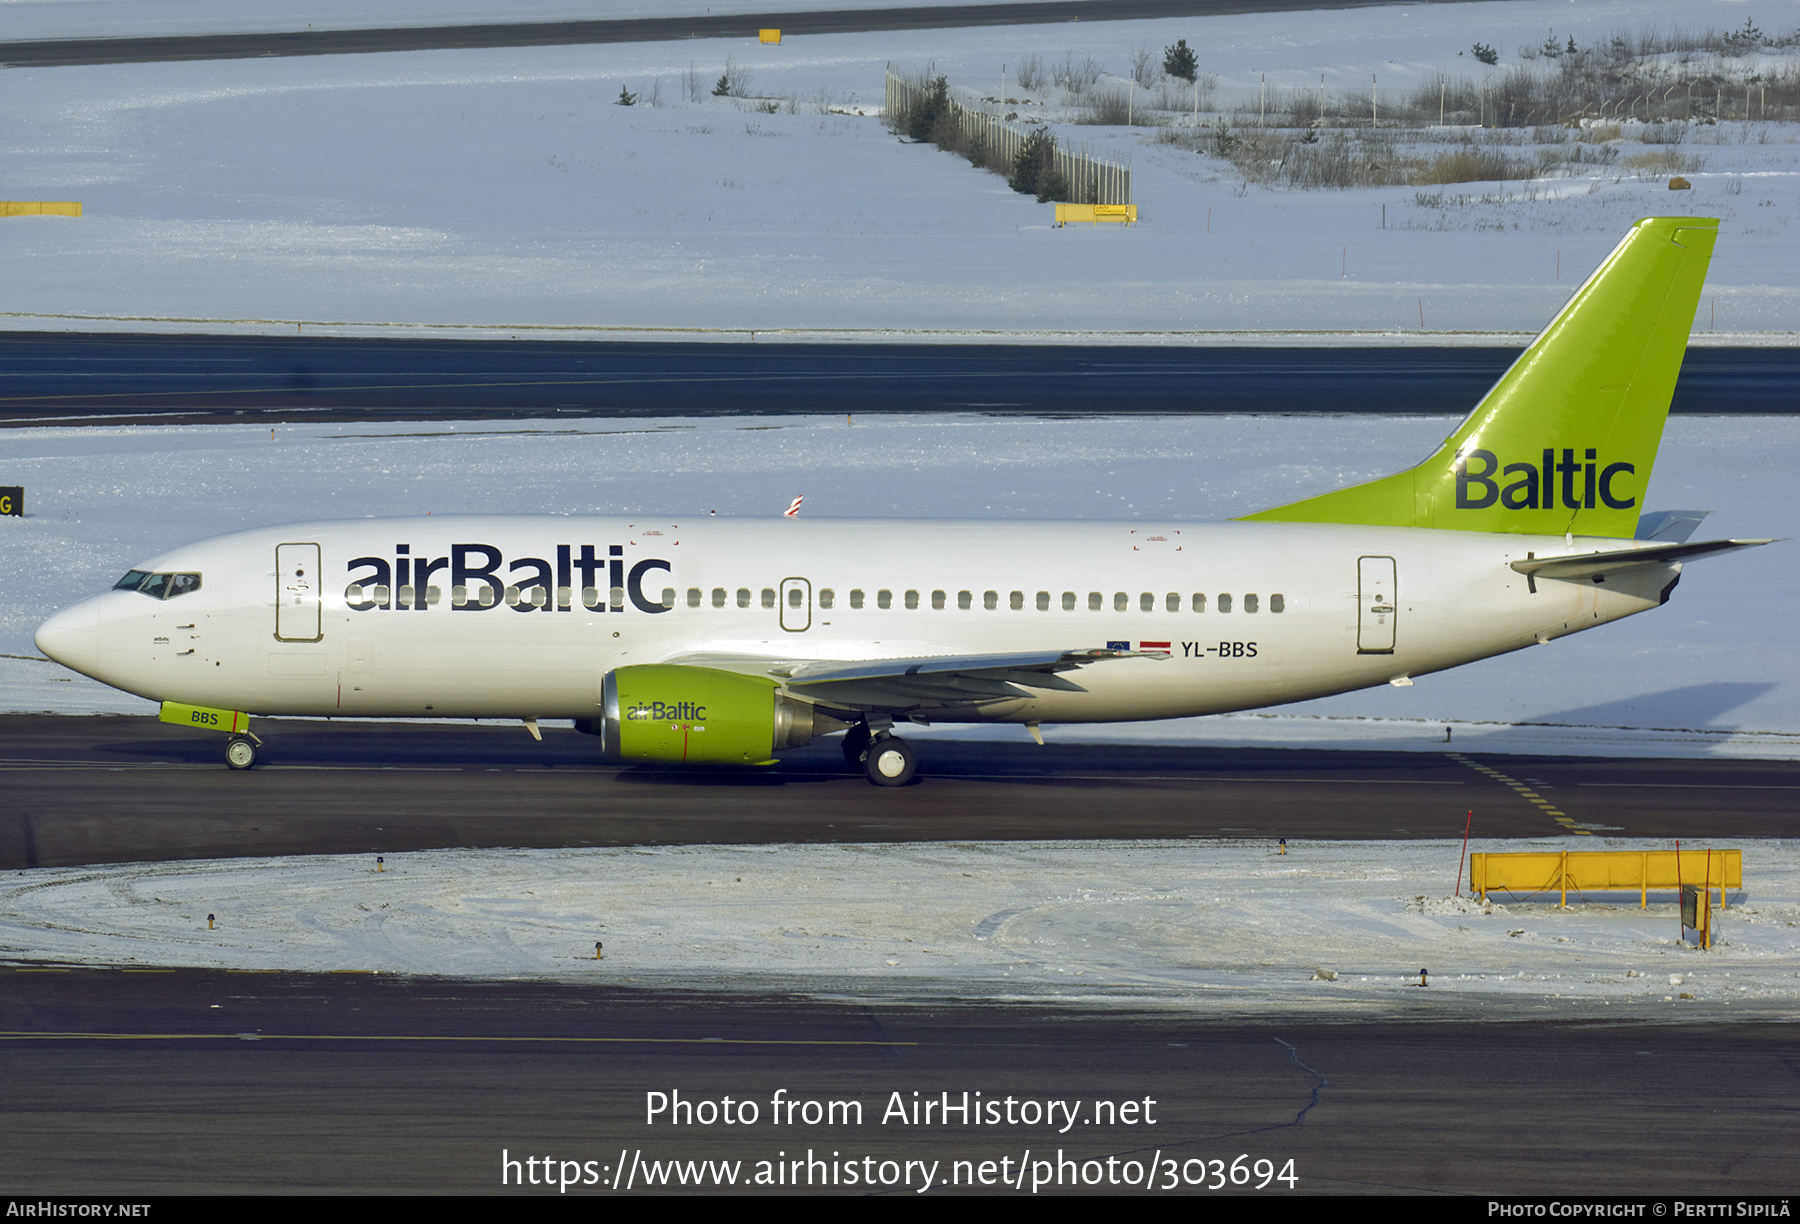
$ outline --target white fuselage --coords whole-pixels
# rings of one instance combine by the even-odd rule
[[[1041,691],[1022,699],[911,712],[935,720],[1075,722],[1158,719],[1256,708],[1405,679],[1544,641],[1657,606],[1680,566],[1659,566],[1603,584],[1538,579],[1535,594],[1508,562],[1570,551],[1565,539],[1421,529],[1272,523],[1192,524],[836,521],[457,516],[321,522],[237,533],[176,549],[139,566],[146,571],[201,575],[198,589],[166,599],[115,589],[57,614],[38,633],[39,648],[74,669],[151,700],[287,715],[592,718],[604,673],[619,666],[703,657],[852,661],[1108,647],[1151,653],[1080,670],[1078,691]]]

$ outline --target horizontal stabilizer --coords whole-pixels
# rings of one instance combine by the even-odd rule
[[[1603,579],[1606,575],[1760,546],[1775,541],[1771,539],[1736,539],[1694,543],[1669,543],[1630,549],[1617,549],[1539,558],[1531,557],[1510,563],[1512,569],[1533,578],[1562,579]]]

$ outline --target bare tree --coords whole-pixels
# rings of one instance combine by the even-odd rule
[[[1159,56],[1145,44],[1130,55],[1131,79],[1139,86],[1146,89],[1153,88],[1162,75]]]
[[[725,69],[711,92],[715,96],[746,97],[748,93],[751,77],[749,70],[734,65],[728,57]]]

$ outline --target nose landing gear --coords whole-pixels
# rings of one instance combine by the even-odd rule
[[[859,722],[846,733],[841,745],[847,766],[861,769],[871,784],[889,787],[904,786],[912,780],[917,770],[917,756],[907,742],[891,733],[887,726],[872,728],[868,722]]]
[[[227,740],[225,752],[225,761],[229,768],[235,770],[248,770],[256,764],[260,742],[255,737],[247,735],[234,735]]]

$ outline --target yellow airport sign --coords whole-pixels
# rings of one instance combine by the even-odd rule
[[[1055,208],[1055,223],[1058,227],[1071,223],[1113,223],[1134,224],[1138,221],[1136,205],[1100,204],[1076,204],[1056,203]]]
[[[759,37],[761,44],[780,44],[782,40],[780,29],[759,29]]]
[[[45,215],[82,216],[82,203],[73,201],[0,201],[0,217],[12,216]]]

